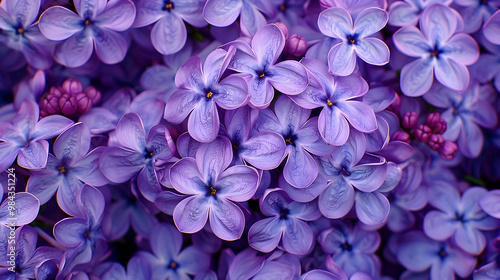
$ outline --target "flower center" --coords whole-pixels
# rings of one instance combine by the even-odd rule
[[[58,166],[57,168],[61,174],[64,174],[66,171],[64,166]]]
[[[169,12],[173,9],[174,9],[174,3],[173,3],[169,0],[168,0],[164,2],[165,4],[163,10],[165,10]]]
[[[17,28],[16,32],[18,33],[16,34],[22,35],[25,31],[22,27],[18,27],[20,28]]]
[[[174,269],[174,270],[178,268],[178,264],[174,261],[171,261],[168,266],[170,269]]]
[[[215,195],[217,191],[217,190],[212,187],[210,187],[210,193],[211,195]]]
[[[282,219],[286,220],[288,217],[288,215],[290,212],[288,209],[284,208],[282,209],[280,209],[280,219]]]
[[[283,4],[279,6],[279,10],[284,11],[286,10],[286,6],[287,5]]]
[[[213,92],[211,91],[209,91],[206,96],[207,98],[211,98],[213,96]]]
[[[348,42],[348,44],[353,45],[351,44],[356,44],[358,39],[358,34],[349,34],[351,35],[347,35],[346,38]]]
[[[328,106],[332,106],[333,104],[328,98],[327,100],[327,104]]]
[[[343,250],[350,251],[352,250],[352,245],[348,244],[350,243],[345,242],[345,243],[341,245],[341,247]]]
[[[350,172],[345,169],[347,168],[342,168],[341,172],[340,170],[341,175],[342,175],[346,177],[350,176],[351,174]]]

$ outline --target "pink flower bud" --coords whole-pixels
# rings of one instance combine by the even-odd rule
[[[47,96],[54,96],[58,98],[60,98],[63,94],[62,92],[59,88],[55,87],[51,87],[49,91],[49,95]]]
[[[100,101],[101,97],[101,93],[95,87],[91,86],[88,86],[84,91],[84,92],[86,95],[91,101],[93,105],[97,104]]]
[[[80,81],[72,78],[68,78],[63,82],[62,89],[64,92],[75,96],[83,91],[82,85]]]
[[[439,134],[431,134],[427,143],[427,145],[432,149],[430,150],[439,151],[445,142],[444,138]]]
[[[441,118],[440,113],[434,112],[428,115],[426,119],[426,124],[432,129],[433,133],[441,134],[445,132],[447,127],[447,124],[445,120]]]
[[[75,96],[72,96],[66,93],[59,100],[59,106],[63,114],[67,116],[71,116],[72,115],[77,111],[78,107],[77,101]]]
[[[45,112],[49,115],[57,114],[60,113],[59,101],[59,97],[49,94],[45,100],[46,100],[44,107]]]
[[[426,125],[422,124],[420,124],[414,131],[414,135],[415,139],[426,144],[429,139],[430,135],[432,131],[431,128]]]
[[[396,131],[392,137],[392,141],[399,141],[404,142],[410,144],[410,136],[407,132],[401,131]]]
[[[398,113],[401,105],[401,100],[398,94],[396,94],[396,98],[394,100],[388,108],[391,111],[395,113]]]
[[[307,43],[305,39],[301,36],[296,34],[291,35],[286,42],[286,50],[289,56],[296,57],[300,57],[304,55],[307,49]]]
[[[455,157],[458,150],[458,147],[456,143],[449,141],[445,141],[442,145],[440,149],[439,148],[439,153],[442,158],[446,160],[450,160],[454,158]]]
[[[402,125],[406,130],[410,130],[415,129],[418,123],[418,115],[416,112],[412,111],[410,112],[406,112],[403,117],[402,120]]]
[[[88,112],[89,112],[92,107],[92,102],[90,98],[84,93],[81,93],[76,96],[76,99],[78,107],[77,111],[82,115],[87,113]]]
[[[273,23],[275,24],[280,28],[284,35],[285,36],[285,40],[289,38],[288,28],[287,28],[286,24],[285,24],[281,22],[277,22]]]

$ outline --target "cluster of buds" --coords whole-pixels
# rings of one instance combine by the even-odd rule
[[[50,115],[58,114],[66,116],[72,119],[78,119],[78,117],[88,112],[92,107],[100,101],[101,97],[101,93],[95,87],[91,86],[87,87],[84,91],[80,81],[72,78],[69,78],[64,81],[61,87],[51,87],[48,94],[40,101],[40,116],[43,117]]]
[[[411,138],[426,144],[430,149],[439,153],[441,157],[447,160],[451,160],[456,154],[458,150],[457,144],[453,142],[445,140],[442,135],[447,130],[447,124],[445,120],[441,118],[440,113],[434,112],[427,115],[426,120],[424,124],[418,124],[419,116],[416,112],[411,111],[404,114],[402,118],[402,127],[407,131],[398,131],[393,135],[392,140],[401,141],[410,143]]]
[[[297,34],[292,34],[290,37],[286,24],[279,22],[274,23],[281,29],[285,37],[286,41],[284,49],[285,57],[287,59],[294,59],[302,57],[305,53],[307,49],[307,41],[301,36]]]

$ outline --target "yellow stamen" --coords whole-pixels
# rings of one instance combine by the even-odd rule
[[[65,167],[64,166],[61,166],[57,167],[61,174],[65,173]]]
[[[169,265],[169,267],[173,269],[177,268],[177,266],[178,266],[176,262],[172,261],[171,261]]]
[[[172,9],[173,8],[173,4],[171,3],[167,3],[165,6],[166,9]]]
[[[24,33],[24,29],[20,27],[17,29],[17,33],[19,34],[23,34]]]
[[[206,97],[207,95],[207,98],[211,98],[213,94],[213,92],[209,91],[211,92],[207,93]]]
[[[260,75],[258,76],[261,78],[262,78],[266,75],[263,73]]]
[[[327,100],[327,104],[328,106],[332,106],[333,104],[328,98]]]
[[[217,190],[212,187],[210,187],[210,193],[213,195],[215,195],[217,191]]]
[[[287,138],[285,141],[286,143],[291,145],[292,144],[293,144],[291,140],[291,138]]]
[[[85,20],[84,24],[87,25],[88,25],[90,24],[90,20],[86,19],[88,20]]]
[[[352,40],[348,40],[353,44],[355,43],[355,40],[354,39],[350,39]]]

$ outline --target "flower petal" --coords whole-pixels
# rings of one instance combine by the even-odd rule
[[[323,109],[320,114],[318,120],[318,129],[321,135],[327,143],[331,145],[338,146],[343,145],[347,140],[349,136],[349,126],[347,120],[341,115],[341,111],[335,106],[331,106]]]
[[[281,238],[282,230],[281,225],[277,217],[273,217],[260,220],[254,223],[250,228],[248,234],[248,241],[250,246],[255,249],[261,252],[265,253],[270,252],[276,248]]]
[[[19,166],[28,169],[38,169],[43,168],[46,166],[48,155],[49,145],[46,140],[40,140],[38,141],[34,141],[30,142],[28,146],[21,148],[19,153],[17,162]]]
[[[85,220],[81,218],[65,218],[58,222],[54,227],[54,236],[59,244],[65,247],[70,248],[74,248],[83,243],[84,241],[83,237],[85,233],[88,228]]]
[[[319,16],[318,21],[318,25],[319,29],[324,35],[335,38],[345,39],[347,35],[352,33],[353,23],[352,18],[349,13],[345,10],[341,8],[331,8],[322,12]]]
[[[359,190],[366,192],[371,192],[376,190],[382,185],[386,178],[387,170],[387,165],[385,160],[381,163],[376,163],[364,164],[358,165],[352,168],[350,176],[347,177],[350,183]]]
[[[402,68],[401,73],[400,83],[402,92],[407,96],[413,97],[417,97],[422,95],[426,93],[431,87],[433,80],[433,64],[431,59],[421,58],[423,59],[418,59],[407,64]]]
[[[479,51],[477,43],[470,35],[462,33],[456,34],[452,37],[448,41],[446,45],[442,47],[443,51],[441,55],[445,56],[458,62],[465,65],[470,65],[476,62],[479,58]]]
[[[431,5],[422,12],[420,19],[420,28],[425,36],[429,41],[431,46],[442,45],[455,33],[458,24],[457,17],[449,7],[438,4],[434,4],[436,5]]]
[[[218,181],[214,185],[220,188],[217,194],[222,197],[238,202],[243,202],[248,200],[253,197],[258,186],[259,182],[259,174],[254,168],[242,165],[236,165],[238,166],[233,166],[224,171],[220,176]]]
[[[387,12],[380,8],[371,7],[366,9],[365,9],[358,14],[354,22],[353,29],[361,38],[371,35],[379,31],[387,24],[388,20],[388,16]]]
[[[217,110],[216,104],[213,100],[201,99],[199,104],[200,105],[194,108],[188,120],[188,130],[190,135],[197,141],[205,143],[213,141],[217,137],[220,126],[219,117]]]
[[[96,226],[100,226],[100,222],[103,212],[104,212],[105,202],[103,194],[97,189],[89,185],[83,185],[79,192],[79,203],[83,211],[82,211],[86,216],[90,226],[92,227]]]
[[[183,236],[175,227],[170,224],[162,224],[155,226],[154,230],[152,230],[150,238],[151,248],[154,254],[159,258],[163,260],[171,260],[176,258],[179,253],[180,253],[183,241]]]
[[[260,29],[255,35],[252,39],[251,46],[254,51],[257,58],[261,66],[267,66],[275,64],[275,63],[283,50],[285,45],[285,37],[282,31],[277,25],[273,24],[269,24]]]
[[[500,200],[500,190],[492,190],[479,201],[479,205],[483,211],[487,213],[489,215],[495,218],[500,219],[500,203],[498,203]]]
[[[483,33],[485,38],[494,44],[499,45],[500,45],[500,38],[496,35],[500,34],[500,14],[497,10],[484,25],[483,28]]]
[[[457,245],[466,252],[473,255],[477,255],[481,253],[485,249],[486,245],[486,239],[484,235],[480,230],[473,228],[469,226],[459,226],[456,231],[454,238]]]
[[[293,95],[299,94],[304,91],[308,84],[308,76],[306,70],[303,65],[296,61],[283,61],[269,68],[270,75],[269,80],[275,89],[286,94]]]
[[[349,122],[355,129],[361,132],[368,133],[375,131],[377,128],[377,124],[375,115],[372,109],[366,104],[362,102],[356,101],[348,101],[344,102],[339,102],[336,104],[341,113]]]
[[[469,73],[467,67],[459,63],[454,60],[443,57],[438,59],[435,67],[435,72],[436,78],[440,83],[449,88],[454,90],[461,91],[465,90],[469,83]]]
[[[162,188],[159,183],[157,174],[152,162],[148,161],[138,175],[137,180],[138,187],[141,193],[145,198],[151,202],[154,202],[155,198],[162,190]]]
[[[103,152],[100,159],[100,166],[103,174],[111,181],[116,183],[120,183],[125,182],[132,178],[138,172],[143,168],[145,164],[145,160],[142,154],[137,152],[116,147],[110,147]]]
[[[64,7],[59,6],[55,6],[48,9],[41,15],[39,23],[39,27],[41,32],[44,36],[50,40],[59,41],[65,40],[83,29],[82,23],[82,19],[76,14],[70,10]]]
[[[135,2],[136,8],[136,15],[135,20],[132,27],[141,27],[149,25],[157,21],[164,16],[165,12],[162,9],[164,4],[160,1],[140,0]]]
[[[356,130],[352,130],[347,141],[343,146],[337,147],[331,155],[332,160],[337,166],[345,168],[353,168],[360,161],[363,156],[365,152],[366,143],[366,139],[363,134]]]
[[[14,200],[6,199],[0,206],[0,224],[7,226],[13,223],[17,226],[21,226],[26,225],[30,223],[35,220],[38,215],[40,204],[39,200],[31,193],[24,192],[20,192],[15,194]],[[14,206],[10,203],[13,202]],[[12,220],[13,217],[16,220]]]
[[[294,147],[292,146],[287,148],[288,152],[288,158],[283,170],[283,175],[286,181],[294,187],[301,188],[307,187],[313,183],[316,178],[318,174],[318,167],[316,162],[312,156],[306,151],[300,147]]]
[[[390,205],[388,199],[383,195],[378,192],[367,193],[361,192],[356,192],[356,213],[358,217],[361,222],[367,225],[380,225],[384,223],[387,219],[389,214],[390,209]]]
[[[147,145],[148,151],[153,152],[153,160],[161,159],[162,160],[166,160],[170,159],[173,155],[175,151],[175,144],[168,130],[165,126],[161,125],[155,125],[150,131],[147,140]]]
[[[233,157],[232,148],[230,141],[225,137],[220,136],[210,143],[201,146],[196,153],[196,162],[198,169],[203,177],[205,182],[210,182],[212,179],[214,183],[217,181],[221,173],[229,166],[231,162]]]
[[[88,128],[82,123],[77,123],[64,132],[58,137],[54,143],[54,154],[58,159],[63,161],[72,166],[83,158],[87,153],[90,147],[90,132]]]
[[[163,17],[153,26],[151,33],[151,41],[156,50],[162,54],[167,55],[176,53],[182,49],[185,44],[187,37],[187,31],[183,21],[180,17],[173,13],[165,13]]]
[[[82,213],[80,209],[82,207],[78,207],[77,199],[78,193],[81,188],[83,184],[77,179],[71,176],[66,176],[63,180],[62,186],[58,189],[56,196],[58,205],[63,211],[72,216],[82,217],[86,213]]]
[[[199,196],[191,196],[181,201],[174,209],[173,216],[175,224],[180,231],[186,233],[194,233],[200,231],[205,225],[207,221],[209,212],[209,205],[206,198],[204,196]]]
[[[203,12],[203,15],[207,21],[212,25],[220,27],[230,26],[238,17],[241,11],[243,1],[239,0],[211,0],[206,2]]]
[[[304,221],[297,219],[290,219],[286,221],[286,228],[283,233],[283,246],[285,250],[289,253],[302,255],[307,253],[312,245],[314,240],[313,232],[310,226]]]
[[[62,176],[59,176],[59,174],[50,174],[43,176],[39,176],[33,175],[29,178],[26,189],[27,192],[31,193],[37,197],[42,205],[48,202],[53,196],[57,190],[62,184]]]
[[[81,66],[87,62],[90,58],[92,54],[94,48],[93,43],[93,39],[89,36],[85,35],[84,32],[78,32],[68,39],[60,44],[56,46],[54,53],[54,58],[60,63],[66,66],[71,67],[77,67]]]
[[[173,124],[177,124],[181,123],[198,104],[202,96],[191,90],[179,90],[174,92],[167,102],[165,107],[164,118],[168,121]]]
[[[223,240],[229,241],[239,239],[243,232],[245,220],[242,210],[239,208],[232,202],[225,199],[217,199],[219,200],[214,200],[209,212],[210,214],[210,226],[212,230],[215,235]]]
[[[96,52],[96,54],[100,60],[106,64],[115,64],[122,61],[124,59],[128,49],[129,43],[123,36],[123,35],[115,31],[104,28],[94,28],[94,41]]]
[[[404,54],[413,57],[421,57],[427,54],[431,48],[427,40],[424,36],[419,29],[414,26],[405,26],[394,33],[393,38],[394,43],[398,50]]]
[[[435,240],[443,241],[447,239],[452,236],[461,224],[449,215],[439,211],[429,211],[425,216],[423,224],[423,229],[426,235],[430,237]]]
[[[213,90],[218,93],[213,96],[216,103],[222,108],[228,110],[233,110],[238,108],[244,105],[248,99],[248,87],[246,81],[242,78],[238,76],[234,75],[226,78],[216,85],[213,86]]]
[[[37,123],[34,127],[30,134],[30,140],[49,139],[55,137],[61,133],[71,125],[73,124],[73,121],[63,116],[59,115],[52,115],[44,118]]]
[[[146,139],[145,130],[141,118],[137,114],[133,113],[128,113],[121,118],[117,125],[115,130],[117,139],[125,148],[132,149],[140,153],[143,153],[146,146]]]
[[[481,130],[475,123],[466,120],[461,124],[463,124],[462,129],[461,127],[457,143],[461,152],[468,158],[474,158],[478,156],[481,152],[484,142],[484,137]]]
[[[202,176],[198,170],[195,159],[191,158],[183,158],[172,166],[170,170],[170,181],[173,187],[178,191],[185,194],[204,194],[204,192],[202,191],[205,184],[202,180]]]
[[[256,134],[242,144],[239,148],[239,156],[252,165],[260,169],[267,170],[276,168],[283,160],[285,153],[285,143],[281,135],[271,131],[263,131]]]
[[[320,173],[312,184],[305,188],[296,188],[292,186],[280,175],[279,182],[279,187],[285,191],[290,198],[298,202],[309,202],[313,200],[328,187],[328,182],[324,175]]]
[[[389,49],[385,43],[381,40],[376,38],[363,38],[365,39],[360,39],[354,48],[358,56],[364,61],[369,64],[379,66],[387,64],[390,56]]]
[[[96,17],[96,15],[101,14],[104,10],[107,4],[107,1],[99,0],[74,0],[74,5],[76,9],[78,14],[83,17],[88,17],[92,19]]]
[[[95,18],[95,23],[100,27],[105,29],[109,29],[115,31],[124,31],[130,28],[134,22],[136,14],[136,10],[135,6],[132,1],[126,0],[116,0],[108,2],[104,11]]]
[[[330,50],[328,54],[328,64],[330,72],[335,75],[343,76],[347,76],[351,74],[354,70],[356,65],[356,58],[355,49],[352,45],[342,42],[333,46]]]
[[[345,216],[351,209],[354,203],[355,197],[355,193],[353,187],[347,182],[342,178],[338,178],[338,179],[330,183],[324,192],[319,195],[318,205],[321,212],[325,217],[333,219],[341,218]]]

